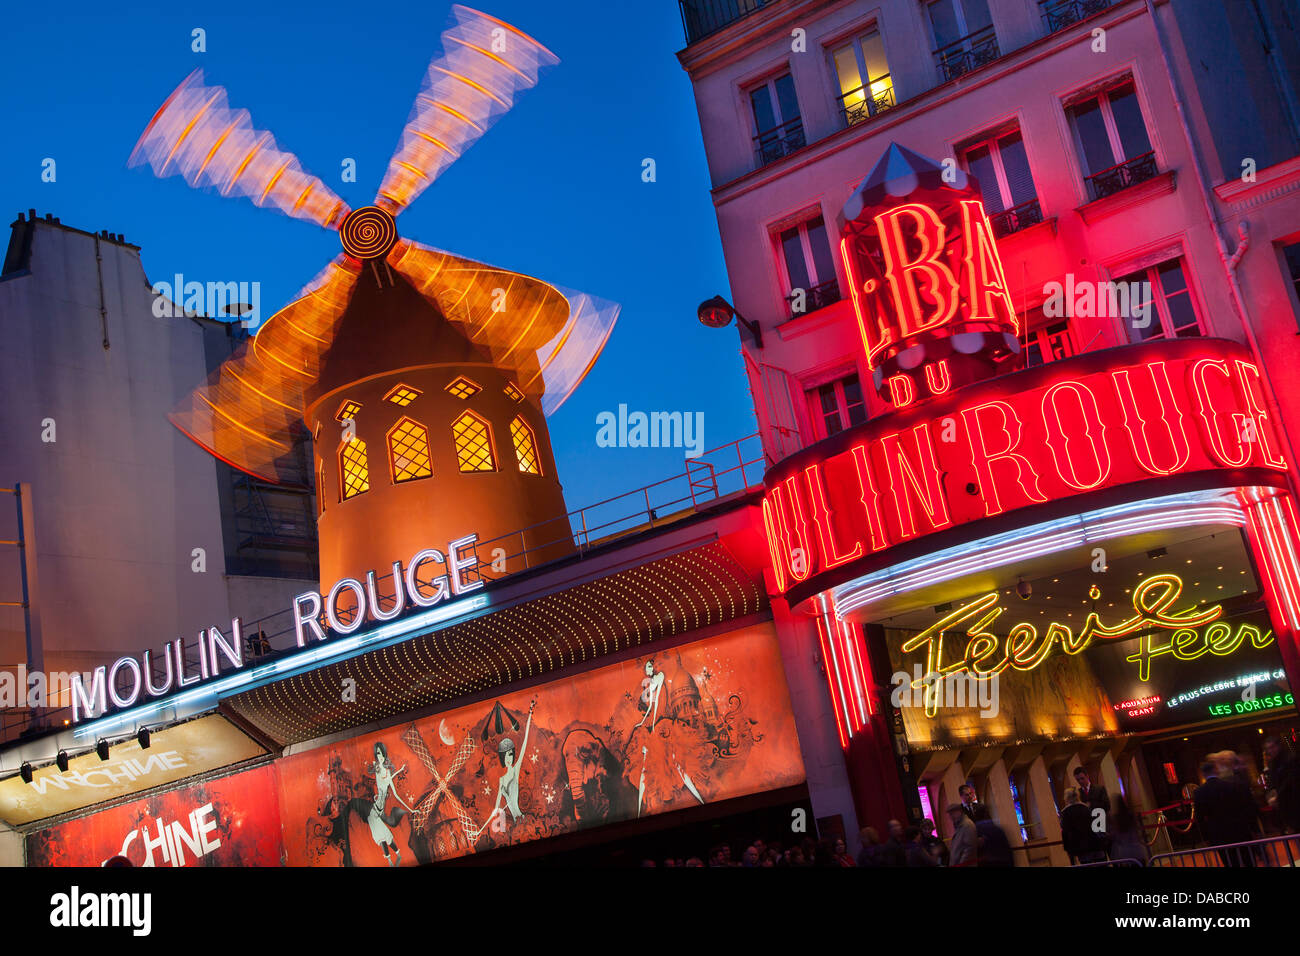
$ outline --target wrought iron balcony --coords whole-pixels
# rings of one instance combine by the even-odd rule
[[[1154,178],[1158,172],[1154,150],[1086,177],[1091,200],[1104,198],[1128,187]]]
[[[847,92],[838,97],[840,109],[848,126],[852,126],[896,105],[892,81],[890,74],[886,74],[868,83]]]
[[[940,69],[944,82],[952,80],[998,59],[1001,55],[997,42],[994,28],[990,26],[966,36],[934,51],[935,60]]]
[[[1040,0],[1042,15],[1046,25],[1048,34],[1054,33],[1091,16],[1111,6],[1112,0]]]
[[[797,117],[787,122],[753,137],[757,164],[760,168],[802,148],[807,144],[801,117]]]
[[[790,304],[790,315],[792,319],[814,312],[840,301],[842,297],[837,279],[833,279],[809,289],[802,290],[802,308],[798,309],[800,297],[797,291],[786,297],[786,301]]]
[[[688,45],[712,34],[775,1],[773,0],[679,0],[685,35]]]
[[[1029,227],[1044,222],[1039,201],[1035,198],[989,217],[996,237],[1001,238]]]

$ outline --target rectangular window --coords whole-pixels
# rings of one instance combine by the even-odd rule
[[[1128,339],[1134,343],[1164,338],[1193,337],[1205,334],[1196,309],[1181,258],[1176,258],[1144,270],[1129,274],[1113,281],[1120,287],[1115,293]]]
[[[853,125],[895,105],[893,86],[884,51],[883,41],[878,31],[872,31],[832,50],[831,59],[840,92],[838,98],[841,113],[847,125]]]
[[[933,0],[926,6],[935,44],[934,55],[943,83],[954,79],[997,59],[1000,55],[987,0]]]
[[[749,90],[748,94],[753,122],[753,138],[758,166],[762,166],[775,161],[805,145],[804,131],[792,77],[788,72],[771,79]]]
[[[859,376],[854,374],[824,384],[808,391],[810,413],[816,424],[819,438],[829,437],[849,427],[863,423],[867,420],[867,412]]]
[[[1297,314],[1297,321],[1300,322],[1300,241],[1282,247],[1283,260],[1285,264],[1293,293],[1292,305]]]
[[[1132,81],[1127,81],[1108,90],[1070,105],[1067,110],[1091,199],[1098,199],[1155,176],[1157,171],[1154,155]]]
[[[964,153],[966,169],[979,180],[985,209],[999,237],[1041,222],[1042,216],[1021,132],[1016,129],[968,146]]]
[[[1076,353],[1068,321],[1063,320],[1053,324],[1031,327],[1027,334],[1026,355],[1026,366],[1031,367],[1072,356]]]
[[[783,230],[777,237],[787,280],[787,301],[791,318],[815,311],[840,300],[840,294],[829,237],[823,216],[818,216],[803,223]]]

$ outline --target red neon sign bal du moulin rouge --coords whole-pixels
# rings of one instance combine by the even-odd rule
[[[797,600],[832,583],[821,577],[827,571],[855,572],[877,552],[936,532],[1032,506],[1148,480],[1216,473],[1214,485],[1284,486],[1285,462],[1276,430],[1265,409],[1259,369],[1243,346],[1221,339],[1188,339],[1140,344],[1089,353],[981,383],[860,425],[786,459],[768,472],[762,511],[777,587]],[[1149,495],[1152,490],[1134,486],[1130,497]]]
[[[931,160],[892,143],[878,164],[850,198],[840,214],[841,252],[866,356],[879,395],[899,407],[1020,366],[1019,326],[991,226],[985,213],[977,180],[958,168],[946,170]]]

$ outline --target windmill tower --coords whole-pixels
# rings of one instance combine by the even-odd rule
[[[618,315],[618,306],[400,238],[395,218],[510,107],[521,92],[535,85],[541,68],[559,62],[548,50],[507,23],[457,5],[440,54],[430,65],[395,154],[372,205],[353,209],[255,127],[246,111],[230,109],[223,88],[206,86],[197,70],[161,106],[133,151],[132,164],[148,162],[157,176],[182,175],[189,184],[239,195],[339,232],[344,252],[170,415],[174,425],[211,453],[245,472],[270,481],[284,480],[281,459],[292,445],[294,430],[308,427],[315,442],[321,581],[388,573],[393,562],[473,533],[512,556],[527,550],[530,566],[574,550],[545,420],[576,388],[606,343]],[[506,571],[525,564],[524,557],[509,557]]]

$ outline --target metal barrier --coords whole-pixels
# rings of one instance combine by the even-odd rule
[[[1153,856],[1147,866],[1154,867],[1295,867],[1300,856],[1300,833],[1231,844],[1220,845],[1176,851]]]

